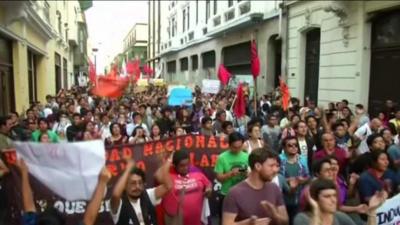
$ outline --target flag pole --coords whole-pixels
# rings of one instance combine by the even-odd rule
[[[257,115],[257,77],[254,77],[253,75],[254,85],[253,93],[254,103],[254,111],[256,117]],[[257,42],[257,30],[255,30],[255,36],[252,32],[251,35],[251,41],[256,40],[256,44]],[[256,46],[257,48],[259,47],[257,46]],[[258,53],[258,48],[257,51]]]

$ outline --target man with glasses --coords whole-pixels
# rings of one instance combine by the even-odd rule
[[[135,166],[135,162],[131,159],[126,159],[127,163],[126,168],[116,184],[113,190],[110,202],[111,214],[113,220],[116,225],[127,225],[125,224],[141,225],[156,224],[156,215],[155,206],[161,202],[161,198],[165,196],[171,189],[173,184],[169,172],[171,163],[168,159],[161,168],[159,168],[155,175],[157,180],[161,184],[153,188],[145,189],[145,175],[144,171],[136,167]]]
[[[307,164],[307,157],[303,155],[299,154],[298,143],[296,137],[287,137],[282,141],[283,151],[279,156],[281,161],[280,168],[280,172],[282,176],[284,176],[289,186],[289,190],[284,190],[284,198],[288,213],[289,217],[289,224],[292,224],[294,218],[298,211],[298,207],[301,190],[303,189],[304,185],[309,179],[309,170]]]

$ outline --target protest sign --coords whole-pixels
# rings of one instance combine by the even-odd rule
[[[191,89],[185,88],[174,88],[176,89],[172,89],[170,94],[168,97],[168,105],[171,106],[172,106],[191,105],[193,102],[193,97]]]
[[[218,80],[214,80],[204,79],[206,80],[202,80],[202,92],[204,93],[208,93],[217,94],[219,92],[220,88],[220,81]]]
[[[106,149],[106,164],[113,176],[108,186],[107,193],[99,211],[99,215],[96,225],[108,225],[113,223],[109,214],[110,210],[108,204],[113,188],[117,181],[118,177],[125,168],[124,155],[131,156],[136,160],[137,166],[145,170],[147,187],[152,187],[154,184],[153,176],[158,167],[158,157],[166,151],[174,151],[185,150],[189,151],[191,163],[201,169],[213,184],[214,196],[210,199],[211,215],[217,215],[217,199],[216,192],[220,189],[220,184],[216,181],[213,169],[216,163],[218,155],[224,150],[228,148],[228,144],[226,140],[218,137],[189,135],[169,139],[141,144],[117,146]],[[75,201],[67,201],[53,192],[46,186],[31,175],[30,179],[38,212],[42,212],[45,208],[53,206],[59,210],[65,216],[67,225],[76,225],[81,220],[88,202],[79,200]],[[21,211],[22,207],[21,190],[21,186],[19,174],[13,166],[11,166],[11,175],[5,177],[4,187],[8,197],[9,195],[7,218],[8,225],[17,225],[21,224]],[[16,156],[15,152],[10,151],[4,153],[4,159],[9,164],[14,164],[16,160]],[[71,183],[66,188],[72,188],[79,184]],[[89,167],[93,163],[89,160],[85,166]]]
[[[53,192],[67,200],[89,200],[94,192],[98,179],[98,175],[105,163],[105,153],[104,142],[100,140],[93,141],[70,143],[46,144],[31,142],[15,142],[15,145],[18,157],[24,159],[29,168],[30,173],[43,184],[49,188]],[[74,186],[68,186],[73,182]]]
[[[400,194],[397,194],[397,195],[385,201],[384,204],[377,209],[377,225],[395,225],[400,224]]]
[[[153,79],[152,81],[155,86],[164,86],[165,84],[164,79]]]
[[[137,86],[142,87],[147,87],[148,85],[148,80],[146,79],[139,79],[137,83]]]

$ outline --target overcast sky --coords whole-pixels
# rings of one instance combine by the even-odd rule
[[[109,63],[118,53],[122,52],[123,44],[123,39],[127,34],[134,24],[142,22],[147,23],[148,6],[147,1],[93,1],[93,6],[86,11],[86,17],[89,34],[89,38],[93,48],[98,48],[97,57],[97,73],[103,73],[105,66],[109,65]],[[94,60],[94,56],[88,56],[93,60]]]

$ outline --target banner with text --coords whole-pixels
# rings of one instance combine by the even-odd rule
[[[396,225],[400,224],[400,194],[397,194],[397,195],[391,198],[386,200],[382,206],[377,209],[377,225]]]
[[[218,208],[216,192],[220,189],[220,184],[216,181],[213,169],[219,154],[229,147],[227,141],[221,138],[210,136],[189,135],[158,141],[141,144],[117,146],[106,149],[106,164],[113,176],[108,186],[107,194],[99,211],[99,216],[97,221],[97,225],[106,225],[113,224],[109,212],[108,203],[113,187],[117,180],[119,175],[125,168],[124,156],[132,156],[139,167],[146,171],[147,186],[150,187],[154,185],[154,181],[153,176],[158,168],[159,162],[159,156],[166,151],[172,151],[187,150],[190,155],[190,159],[192,164],[202,169],[213,184],[214,195],[210,202],[211,211],[212,215],[216,215]],[[44,185],[32,176],[30,178],[38,213],[49,207],[53,206],[63,213],[67,221],[67,225],[75,225],[81,220],[85,210],[87,202],[83,201],[67,201],[49,190],[49,188]],[[7,217],[8,225],[17,225],[21,224],[22,197],[21,196],[21,185],[19,173],[11,165],[11,174],[5,177],[3,185],[8,197],[7,201],[8,209]],[[14,164],[16,161],[16,152],[4,152],[2,156],[5,161],[9,164]],[[78,184],[71,183],[70,186],[73,187]]]

